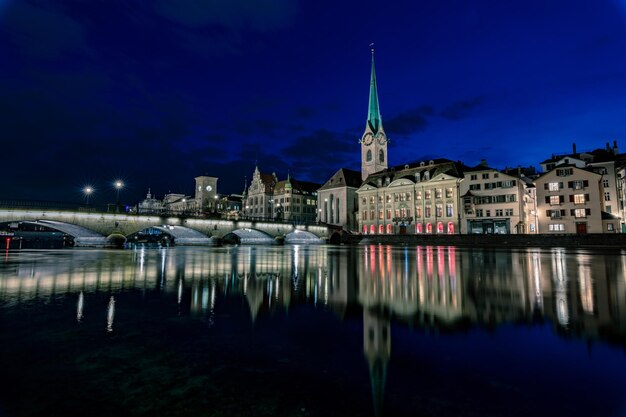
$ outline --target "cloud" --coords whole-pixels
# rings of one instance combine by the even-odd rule
[[[468,117],[471,111],[472,110],[482,104],[485,99],[481,96],[466,100],[458,101],[453,103],[445,108],[441,111],[440,115],[446,119],[456,121]]]
[[[391,134],[407,135],[416,132],[425,130],[428,125],[427,116],[431,116],[433,112],[432,108],[428,106],[420,106],[422,107],[415,108],[399,114],[387,121],[383,123],[385,130]]]

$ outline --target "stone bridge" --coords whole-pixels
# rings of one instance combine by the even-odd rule
[[[266,244],[279,242],[292,243],[323,243],[331,237],[332,230],[323,225],[298,225],[260,220],[229,220],[150,215],[141,215],[121,213],[109,213],[38,209],[0,209],[0,224],[13,223],[25,223],[41,225],[73,236],[76,246],[102,246],[113,236],[126,237],[150,228],[157,228],[172,238],[175,244],[181,245],[214,244],[223,240],[230,242],[246,244],[257,243]]]

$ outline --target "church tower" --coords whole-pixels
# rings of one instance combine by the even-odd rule
[[[371,72],[368,115],[365,131],[360,141],[361,145],[362,170],[362,178],[363,182],[370,174],[388,168],[388,162],[387,145],[388,141],[383,128],[379,108],[374,61],[374,49],[372,48],[372,57]]]

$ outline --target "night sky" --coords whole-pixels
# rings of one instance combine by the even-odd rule
[[[389,162],[394,165],[441,156],[475,166],[483,157],[494,167],[535,165],[552,154],[567,152],[575,141],[579,150],[591,150],[615,139],[626,152],[626,0],[416,1],[175,0],[124,0],[24,1],[0,0],[0,137],[3,179],[0,185],[0,199],[82,201],[81,188],[88,183],[96,187],[95,201],[114,201],[113,181],[119,177],[127,183],[121,198],[130,203],[142,199],[149,186],[159,198],[169,191],[193,194],[195,175],[217,175],[220,193],[242,192],[245,175],[249,180],[257,160],[260,170],[322,183],[340,167],[360,170],[360,138],[366,122],[371,55],[368,44],[374,42],[379,97],[383,124],[390,139]]]

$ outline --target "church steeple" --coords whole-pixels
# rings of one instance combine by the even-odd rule
[[[374,56],[374,48],[371,49],[372,55],[371,71],[370,84],[369,99],[368,114],[367,122],[369,127],[374,134],[378,133],[378,131],[382,126],[382,120],[380,114],[377,90],[375,69]]]
[[[379,106],[374,59],[374,54],[373,43],[371,51],[372,55],[369,96],[368,115],[365,131],[360,141],[361,145],[362,161],[362,179],[364,182],[370,174],[384,170],[388,168],[387,157],[387,138],[383,129]]]

